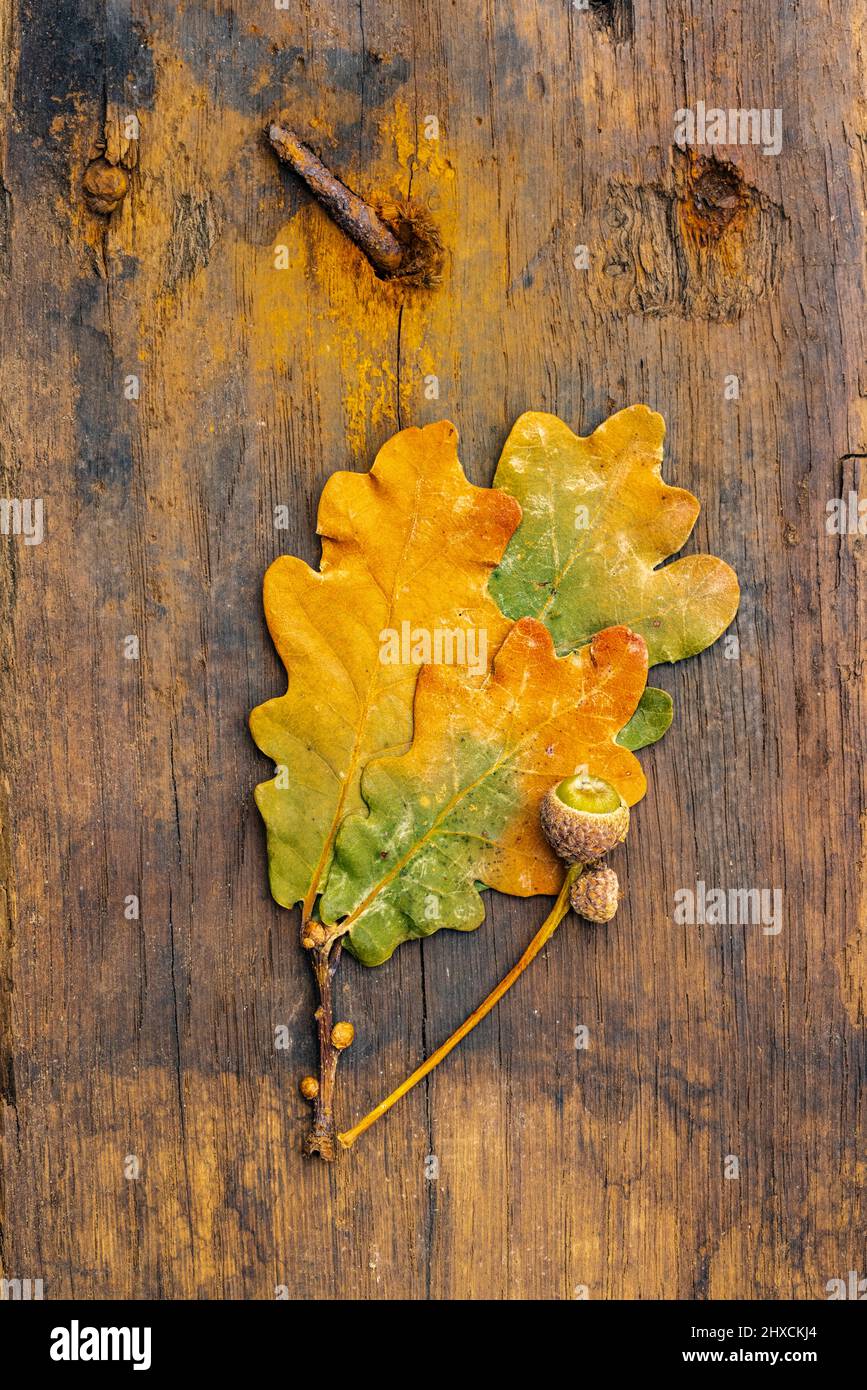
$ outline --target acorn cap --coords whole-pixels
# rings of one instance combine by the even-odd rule
[[[598,866],[588,870],[572,886],[570,894],[572,906],[576,913],[589,921],[600,924],[609,922],[616,913],[619,900],[619,885],[616,873],[607,866]]]
[[[541,804],[540,813],[543,832],[557,855],[568,862],[593,862],[625,839],[629,826],[629,808],[616,789],[602,779],[578,775],[564,780],[548,791]]]

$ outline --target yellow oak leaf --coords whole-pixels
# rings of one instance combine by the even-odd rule
[[[412,737],[412,701],[421,663],[437,656],[483,670],[511,627],[487,593],[487,582],[520,518],[520,505],[505,492],[475,487],[467,481],[457,456],[457,431],[448,421],[399,432],[382,447],[369,474],[336,473],[327,481],[320,503],[317,528],[323,543],[318,572],[295,557],[282,556],[269,567],[264,582],[264,606],[269,628],[288,675],[288,692],[255,708],[250,717],[251,732],[260,749],[278,766],[276,776],[256,788],[256,800],[267,826],[271,889],[276,900],[288,908],[302,901],[306,920],[326,882],[337,832],[345,816],[362,808],[359,786],[364,765],[375,755],[405,749]]]

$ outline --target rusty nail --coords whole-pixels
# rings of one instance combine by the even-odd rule
[[[400,269],[405,250],[398,239],[373,208],[332,173],[309,147],[305,145],[293,131],[274,122],[268,129],[269,140],[277,155],[299,176],[341,229],[358,245],[380,276],[392,276]]]
[[[386,199],[378,210],[346,186],[290,128],[279,119],[268,126],[267,134],[271,147],[304,183],[337,224],[363,252],[380,279],[398,279],[407,286],[430,288],[440,282],[445,254],[438,229],[427,208],[408,200]]]

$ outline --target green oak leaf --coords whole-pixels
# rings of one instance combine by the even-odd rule
[[[693,555],[662,565],[686,543],[700,510],[699,501],[688,491],[667,485],[661,478],[664,431],[663,417],[640,404],[614,414],[587,437],[578,437],[559,417],[531,411],[519,417],[506,442],[493,484],[520,501],[523,517],[488,588],[507,617],[534,616],[550,630],[558,653],[572,652],[608,625],[625,624],[646,639],[650,666],[695,655],[717,639],[733,619],[740,599],[737,579],[731,567],[711,555]]]
[[[652,687],[647,687],[633,716],[617,736],[616,742],[622,746],[634,751],[653,744],[663,736],[672,722],[673,714],[673,702],[668,692]]]

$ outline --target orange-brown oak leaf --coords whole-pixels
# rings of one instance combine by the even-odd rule
[[[478,927],[485,914],[478,883],[517,896],[558,892],[565,870],[541,834],[538,806],[550,786],[582,769],[611,783],[631,806],[644,794],[646,782],[637,758],[614,740],[637,707],[647,679],[647,649],[644,639],[622,626],[606,629],[575,654],[557,658],[548,629],[531,618],[516,622],[484,677],[448,666],[425,666],[416,689],[413,746],[401,756],[380,758],[368,765],[361,788],[370,813],[347,818],[338,836],[335,859],[321,906],[323,921],[343,927],[348,946],[365,965],[381,964],[406,938],[426,936],[443,927],[466,930]]]

